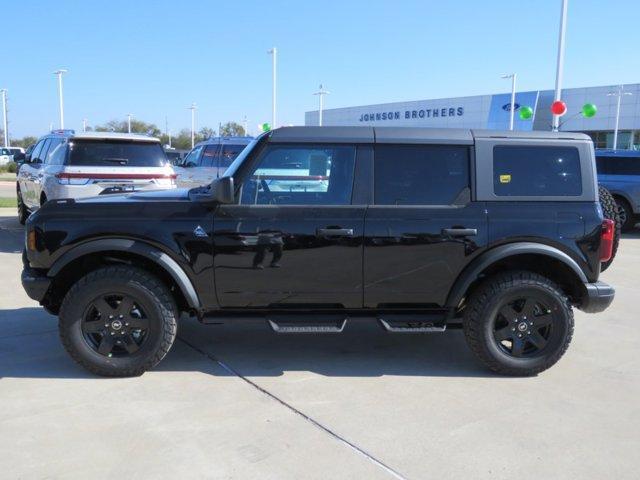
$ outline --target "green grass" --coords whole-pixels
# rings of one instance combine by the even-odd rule
[[[0,181],[15,181],[16,179],[16,175],[17,174],[13,173],[0,172]]]
[[[17,207],[17,199],[15,198],[0,198],[0,208],[4,208]]]

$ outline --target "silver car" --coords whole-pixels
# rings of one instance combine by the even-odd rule
[[[236,158],[253,139],[252,137],[213,137],[205,141],[198,143],[189,153],[180,165],[174,167],[177,177],[177,186],[190,188],[208,184],[214,179],[223,175],[226,170]]]
[[[24,223],[29,214],[37,209],[48,200],[67,198],[77,198],[142,190],[169,189],[176,187],[174,170],[169,163],[158,139],[142,135],[105,132],[89,132],[76,134],[72,131],[65,130],[52,133],[41,138],[18,171],[17,184],[18,211],[20,222]]]

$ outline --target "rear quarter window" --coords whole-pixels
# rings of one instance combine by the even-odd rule
[[[493,149],[493,178],[494,192],[496,196],[580,196],[582,192],[582,182],[579,151],[574,147],[534,146],[516,146],[496,145]]]
[[[160,167],[167,164],[167,158],[160,144],[153,142],[137,142],[117,140],[84,140],[72,139],[69,144],[69,156],[68,165],[79,166],[101,166],[124,167]]]

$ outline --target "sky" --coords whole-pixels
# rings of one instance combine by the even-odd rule
[[[10,132],[13,138],[45,134],[51,124],[59,126],[57,85],[53,70],[68,68],[64,81],[65,128],[81,129],[83,117],[92,126],[133,114],[134,118],[154,123],[164,130],[166,118],[171,132],[190,127],[190,104],[197,103],[197,126],[217,127],[219,123],[232,120],[241,123],[246,116],[250,132],[255,133],[259,123],[271,121],[271,46],[278,48],[278,125],[304,124],[304,112],[318,108],[316,92],[320,83],[332,93],[325,98],[325,109],[379,103],[509,92],[510,81],[499,78],[502,73],[517,72],[519,90],[551,89],[554,85],[561,0],[467,0],[267,1],[147,1],[143,0],[73,1],[0,0],[4,19],[2,30],[4,53],[0,68],[0,88],[8,89]],[[564,88],[640,82],[640,3],[636,0],[569,0]]]

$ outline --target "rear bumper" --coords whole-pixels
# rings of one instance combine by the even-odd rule
[[[615,296],[615,289],[610,285],[599,281],[597,282],[584,284],[586,290],[586,294],[583,298],[581,304],[577,307],[581,310],[587,313],[596,313],[601,312],[608,308],[612,302]]]

